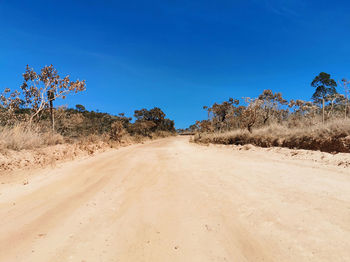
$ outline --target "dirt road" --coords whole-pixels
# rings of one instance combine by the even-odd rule
[[[178,137],[160,140],[142,145],[135,145],[101,154],[91,158],[67,163],[55,169],[39,171],[28,177],[28,184],[0,176],[0,219],[0,261],[8,262],[21,261],[60,261],[127,261],[182,261],[350,261],[350,168],[321,165],[308,160],[286,159],[265,151],[240,151],[213,146],[207,147],[189,143],[188,138]]]

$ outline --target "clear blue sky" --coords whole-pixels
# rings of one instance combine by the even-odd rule
[[[87,91],[83,94],[70,97],[64,102],[70,106],[80,103],[90,109],[116,114],[122,111],[131,116],[134,109],[161,107],[170,119],[174,119],[179,129],[207,116],[201,107],[225,100],[230,97],[257,96],[264,88],[282,92],[286,98],[309,99],[313,91],[309,85],[315,75],[322,71],[329,73],[337,80],[346,77],[350,78],[350,2],[333,0],[248,0],[236,1],[210,0],[195,1],[187,0],[131,1],[93,0],[47,1],[0,0],[0,89],[6,87],[17,88],[22,81],[21,76],[27,63],[38,70],[43,66],[52,64],[63,74],[70,74],[73,78],[86,79]]]

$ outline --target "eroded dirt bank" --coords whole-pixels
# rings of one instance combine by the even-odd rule
[[[291,159],[280,153],[257,150],[236,150],[212,146],[207,147],[189,143],[187,137],[174,137],[106,152],[87,159],[70,162],[51,170],[35,171],[34,175],[28,171],[7,176],[0,176],[0,261],[201,261],[346,261],[350,259],[350,169],[309,159]],[[27,178],[28,184],[22,183],[22,178]]]

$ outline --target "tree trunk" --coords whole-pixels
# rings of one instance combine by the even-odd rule
[[[264,126],[266,124],[269,118],[268,116],[266,117],[265,115],[263,122]]]
[[[52,127],[52,131],[56,130],[54,128],[55,121],[54,123],[54,117],[53,104],[53,100],[50,100],[49,103],[50,109],[51,123]]]
[[[248,124],[247,128],[250,133],[252,133],[252,127],[253,125],[252,124]]]
[[[347,119],[347,115],[348,101],[348,97],[346,92],[346,98],[345,111],[345,121]]]
[[[55,122],[54,121],[54,117],[53,102],[55,98],[55,94],[53,90],[48,90],[47,93],[47,98],[49,103],[50,113],[51,121],[52,131],[54,131],[54,126]]]
[[[322,98],[322,122],[324,125],[325,121],[325,100],[326,99]]]

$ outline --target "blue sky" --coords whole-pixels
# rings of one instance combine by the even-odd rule
[[[53,64],[62,75],[69,74],[74,78],[85,79],[87,83],[87,91],[83,94],[71,96],[62,103],[72,106],[78,103],[85,105],[90,110],[98,110],[115,114],[123,112],[132,117],[134,109],[161,107],[170,119],[174,119],[179,129],[207,116],[201,106],[223,101],[229,98],[255,97],[265,89],[280,91],[288,99],[294,98],[309,99],[313,92],[309,84],[315,75],[322,71],[330,73],[337,81],[344,77],[350,78],[350,1],[280,0],[205,1],[178,0],[168,1],[118,1],[106,0],[36,1],[0,0],[0,88],[18,88],[22,81],[21,75],[28,64],[38,70],[43,66]]]

